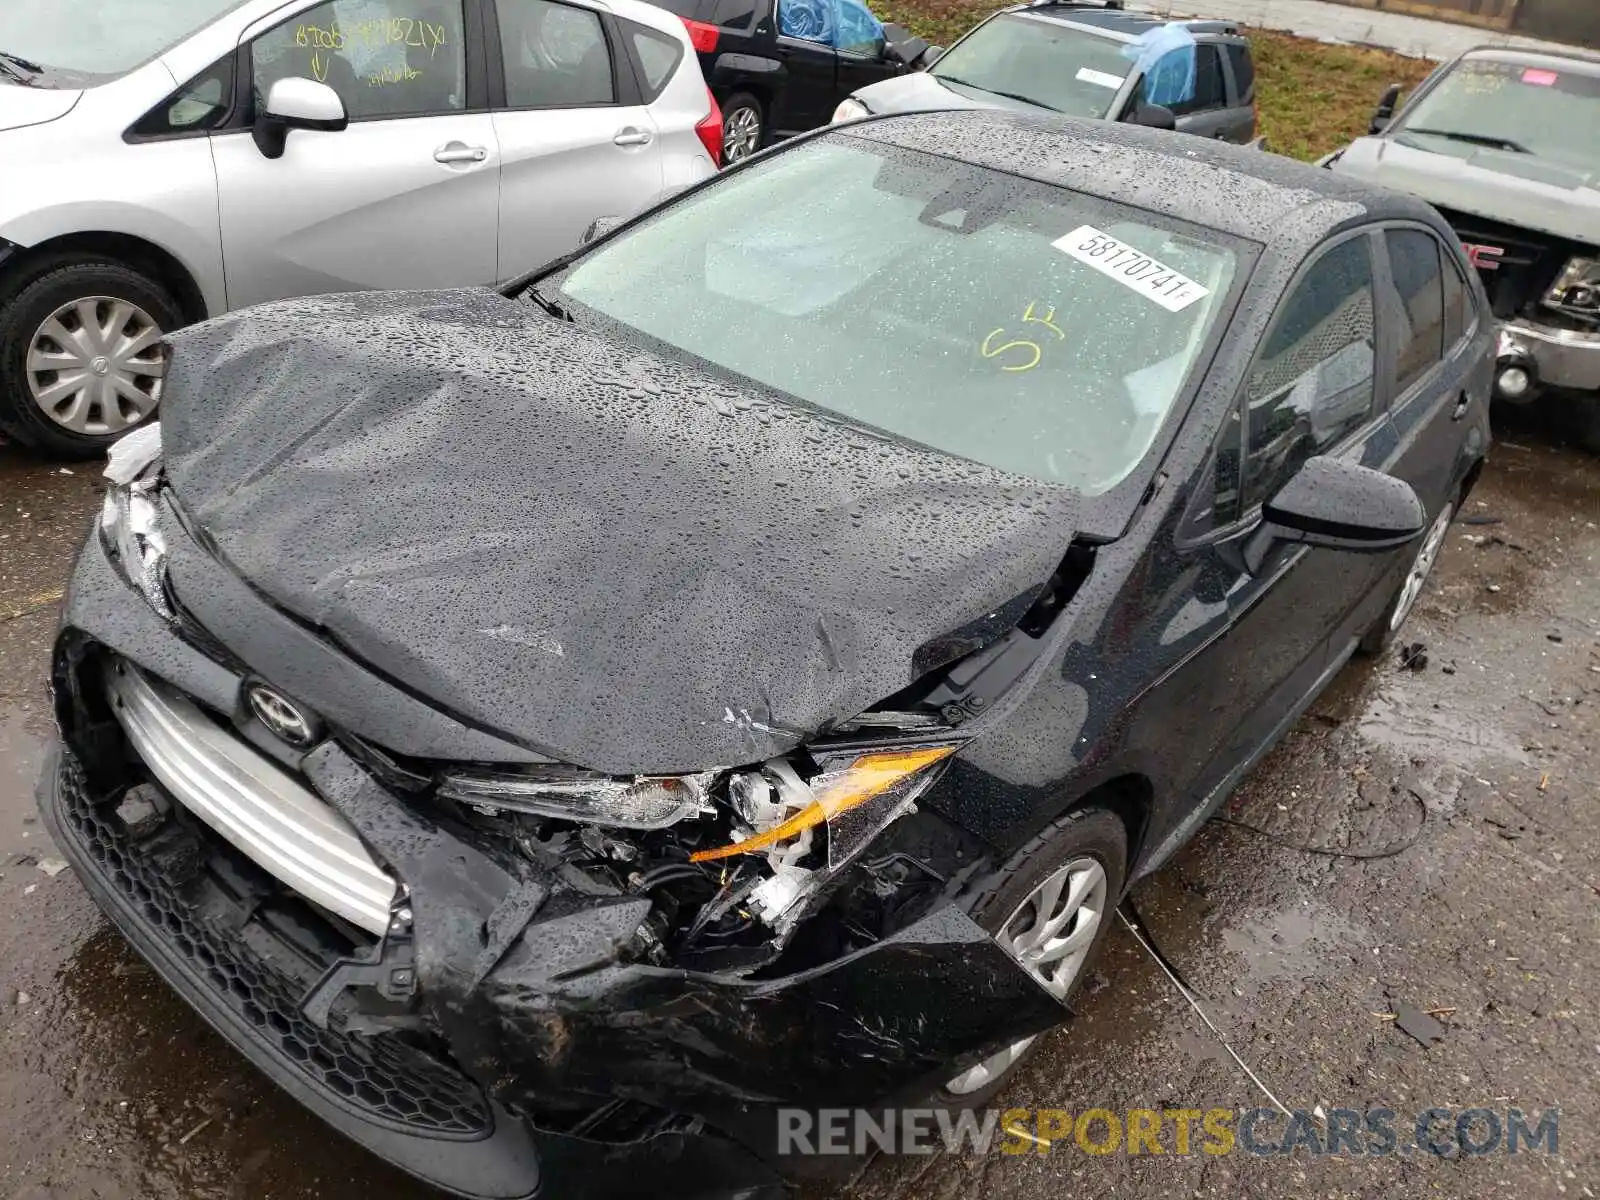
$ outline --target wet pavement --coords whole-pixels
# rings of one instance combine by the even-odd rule
[[[1598,1188],[1600,864],[1600,462],[1521,429],[1506,433],[1406,634],[1428,653],[1421,670],[1404,670],[1395,656],[1350,667],[1197,840],[1132,898],[1139,918],[1237,1054],[1289,1108],[1394,1108],[1401,1128],[1426,1107],[1561,1110],[1560,1155],[1344,1158],[1177,1155],[1169,1125],[1164,1154],[1089,1156],[1070,1144],[1043,1153],[933,1156],[877,1161],[844,1192],[852,1200],[971,1196],[1298,1197],[1592,1197]],[[46,465],[0,448],[0,1197],[195,1198],[431,1195],[349,1146],[275,1092],[166,989],[107,926],[68,871],[51,875],[53,852],[33,814],[32,785],[50,726],[44,671],[60,593],[98,498],[94,469]],[[1050,1035],[996,1107],[1242,1110],[1268,1103],[1143,948],[1119,928],[1067,1027]],[[1444,1039],[1427,1049],[1380,1017],[1402,1003],[1443,1012]]]

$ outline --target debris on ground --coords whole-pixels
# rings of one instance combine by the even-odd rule
[[[1403,669],[1414,671],[1421,671],[1426,668],[1428,661],[1425,644],[1421,642],[1413,642],[1401,647],[1400,654],[1400,664]]]
[[[15,1003],[18,1008],[29,1004],[32,998],[29,992],[18,990],[15,995]]]
[[[1542,772],[1537,790],[1542,793],[1548,790],[1550,783],[1550,776],[1548,772]]]
[[[1479,514],[1474,514],[1459,518],[1460,524],[1471,526],[1491,526],[1503,524],[1505,519],[1499,516]]]
[[[1432,1014],[1453,1015],[1454,1009],[1439,1008],[1424,1012],[1407,1003],[1399,1002],[1394,1005],[1393,1018],[1396,1028],[1410,1036],[1426,1048],[1443,1039],[1447,1031],[1445,1026]]]
[[[1563,635],[1554,632],[1545,634],[1547,638],[1550,642],[1559,644],[1563,642]]]
[[[36,867],[48,877],[52,878],[67,869],[68,865],[63,859],[52,857],[46,857],[40,859],[35,863]]]

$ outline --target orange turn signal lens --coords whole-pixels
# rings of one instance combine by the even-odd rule
[[[941,747],[875,752],[860,756],[842,773],[818,791],[812,804],[779,825],[745,840],[717,848],[695,852],[690,857],[691,863],[714,861],[760,850],[786,840],[862,804],[887,790],[901,780],[951,755],[955,747]]]

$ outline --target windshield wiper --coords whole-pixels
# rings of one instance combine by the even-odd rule
[[[31,82],[32,78],[45,72],[43,67],[26,59],[0,50],[0,69],[17,81],[23,83]]]
[[[537,286],[530,285],[524,291],[523,295],[540,307],[551,316],[560,320],[572,322],[573,318],[568,310],[558,302],[542,294]]]
[[[1012,92],[1003,91],[977,84],[957,77],[946,75],[937,75],[936,78],[962,86],[969,87],[994,95],[1025,103],[1055,112],[1062,111],[1032,97]]]
[[[1531,150],[1519,143],[1512,140],[1496,136],[1449,130],[1422,128],[1402,128],[1399,132],[1438,137],[1520,153],[1531,154]]]

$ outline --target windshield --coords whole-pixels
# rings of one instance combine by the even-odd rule
[[[1029,102],[1078,117],[1104,118],[1133,64],[1123,55],[1121,43],[1065,26],[1061,22],[1020,13],[1003,14],[980,26],[937,61],[928,73],[943,81]]]
[[[1539,68],[1488,58],[1471,58],[1464,60],[1413,106],[1396,129],[1400,141],[1448,152],[1451,145],[1464,156],[1483,148],[1519,151],[1591,173],[1600,161],[1600,80],[1590,67],[1588,72]]]
[[[560,286],[580,322],[598,313],[663,344],[849,420],[947,453],[1090,493],[1111,489],[1141,461],[1204,349],[1238,270],[1241,244],[1145,212],[956,161],[835,134],[779,155],[687,197],[578,261]]]
[[[42,85],[85,85],[124,73],[158,55],[223,14],[241,4],[244,0],[96,0],[92,3],[70,3],[65,0],[0,0],[0,52],[13,61],[13,71],[0,74],[0,79]]]

